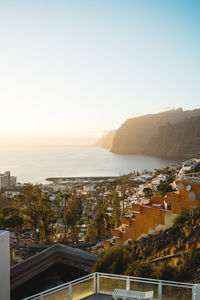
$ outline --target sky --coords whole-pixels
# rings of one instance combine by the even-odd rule
[[[148,113],[153,113],[172,108],[194,109],[200,106],[200,1],[189,0],[50,0],[0,0],[0,97],[1,117],[0,136],[67,136],[74,143],[76,139],[93,140],[110,130],[118,128],[126,119]]]

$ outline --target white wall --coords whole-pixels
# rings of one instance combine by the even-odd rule
[[[7,231],[0,231],[0,299],[3,300],[9,300],[10,298],[10,258],[9,239],[9,232]]]

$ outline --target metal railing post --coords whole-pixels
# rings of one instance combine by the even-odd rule
[[[126,290],[130,290],[130,279],[131,278],[127,277],[126,282]]]
[[[73,285],[69,284],[68,297],[69,300],[72,300],[72,286]]]
[[[97,293],[99,293],[100,289],[100,282],[99,277],[99,273],[97,273]]]
[[[195,284],[195,300],[200,300],[200,284]]]
[[[192,300],[195,300],[195,283],[192,288]]]
[[[40,300],[44,300],[43,292],[40,296]]]
[[[93,276],[93,292],[95,295],[96,291],[96,273],[94,273]]]
[[[158,288],[158,300],[162,300],[162,281],[159,281]]]
[[[192,289],[192,300],[200,300],[200,284],[194,284],[193,288]]]

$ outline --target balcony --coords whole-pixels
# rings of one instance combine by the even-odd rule
[[[147,291],[154,290],[154,300],[200,300],[200,284],[195,284],[160,280],[119,275],[100,273],[93,273],[76,280],[67,283],[48,290],[42,292],[24,299],[22,300],[76,300],[80,299],[89,300],[112,300],[112,294],[115,288],[119,288],[123,289],[141,291]]]

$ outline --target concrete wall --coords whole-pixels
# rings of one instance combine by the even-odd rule
[[[164,224],[159,224],[153,228],[150,228],[149,230],[149,234],[156,234],[160,232],[161,230],[165,230],[171,227],[172,225],[173,227],[174,221],[178,215],[179,214],[172,213],[168,213],[170,214],[165,214],[164,217]]]
[[[9,232],[5,231],[0,231],[0,299],[5,300],[9,300],[10,298],[10,258],[9,239]]]
[[[168,228],[172,226],[173,226],[175,220],[178,215],[177,213],[169,213],[171,214],[166,214],[165,217],[165,224],[166,228]]]
[[[172,212],[180,212],[182,209],[189,210],[193,208],[200,207],[200,184],[198,183],[191,183],[182,181],[178,181],[179,191],[179,193],[168,193],[167,198],[170,203],[171,203],[171,208]],[[190,198],[190,194],[193,193],[195,193],[196,197],[196,199],[192,201]],[[186,190],[187,186],[190,186],[190,190],[188,191]],[[182,189],[181,190],[180,185],[182,185]]]
[[[112,230],[112,235],[114,236],[118,236],[119,238],[116,242],[117,244],[121,244],[125,242],[126,240],[130,238],[134,240],[135,240],[139,237],[144,234],[148,234],[150,229],[153,228],[159,224],[165,225],[165,214],[167,214],[167,212],[157,207],[152,207],[144,206],[133,204],[133,211],[140,211],[140,213],[135,213],[135,220],[131,220],[130,226],[125,227],[123,232],[121,232],[117,230]],[[121,222],[125,221],[123,218]]]

